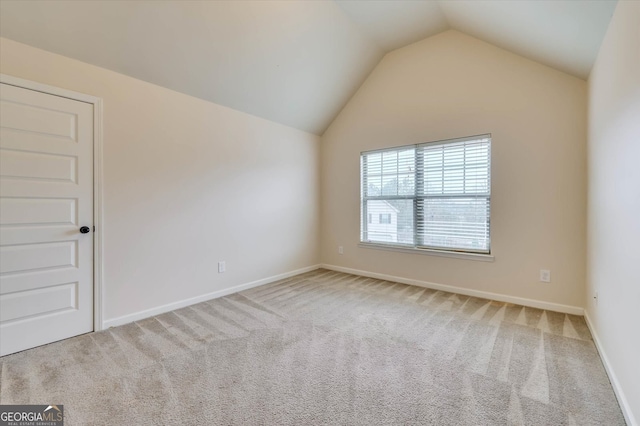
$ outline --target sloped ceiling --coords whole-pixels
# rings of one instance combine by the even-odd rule
[[[613,0],[506,0],[408,1],[404,0],[246,1],[61,1],[1,0],[0,5],[0,36],[83,61],[312,133],[321,134],[386,52],[452,28],[581,78],[587,78],[616,4]]]
[[[70,57],[312,133],[321,134],[383,55],[383,51],[354,25],[337,5],[330,1],[111,1],[2,1],[0,5],[0,34],[7,38]]]
[[[335,0],[355,22],[387,52],[450,28],[455,29],[523,56],[584,79],[588,77],[616,4],[615,0],[445,0],[432,1],[388,0],[366,1],[356,0]]]
[[[390,0],[373,0],[369,1],[355,0],[335,0],[354,22],[386,52],[396,49],[446,30],[452,28],[442,10],[438,1]]]

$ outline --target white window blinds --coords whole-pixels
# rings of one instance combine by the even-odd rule
[[[466,138],[407,146],[384,150],[365,152],[361,153],[361,241],[369,243],[386,244],[435,249],[490,253],[490,134]],[[376,220],[382,216],[385,220]]]

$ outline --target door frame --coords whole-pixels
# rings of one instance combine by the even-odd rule
[[[93,219],[95,230],[93,237],[93,297],[94,301],[93,312],[93,327],[95,332],[103,329],[104,298],[103,291],[103,164],[103,102],[101,98],[24,79],[0,73],[0,82],[10,85],[86,103],[93,104],[93,121],[93,177],[94,181],[93,190]]]

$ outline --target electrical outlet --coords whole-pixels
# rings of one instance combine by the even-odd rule
[[[344,254],[344,251],[343,246],[339,246],[338,248],[338,252],[340,255]]]
[[[551,282],[551,274],[550,270],[541,269],[540,271],[540,275],[539,280],[542,282],[547,282],[547,283]]]
[[[219,261],[218,264],[218,273],[222,273],[226,272],[226,261]]]

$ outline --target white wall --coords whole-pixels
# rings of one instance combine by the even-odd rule
[[[631,416],[640,421],[640,155],[640,2],[619,1],[589,80],[589,154],[588,171],[589,181],[588,204],[588,262],[586,311],[606,361],[618,386],[620,400],[627,410],[629,424],[635,424]],[[593,296],[598,293],[597,303]]]
[[[105,319],[109,320],[316,264],[318,260],[319,138],[313,135],[106,70],[5,39],[0,39],[0,72],[6,74],[104,98],[104,269]],[[227,260],[227,273],[217,274],[217,260]]]
[[[322,261],[327,264],[507,295],[581,308],[584,302],[586,211],[586,126],[587,86],[585,81],[557,71],[455,31],[448,31],[387,54],[322,137]],[[491,232],[494,263],[359,248],[359,152],[367,150],[474,135],[492,133],[492,193]],[[553,281],[547,285],[538,281],[540,268],[551,269]],[[338,245],[344,246],[344,255],[338,255]]]

